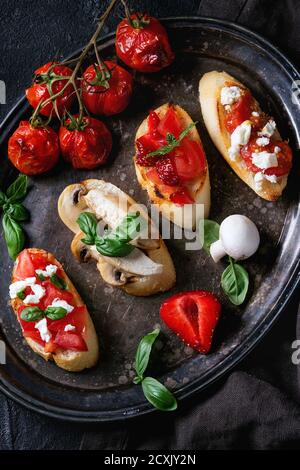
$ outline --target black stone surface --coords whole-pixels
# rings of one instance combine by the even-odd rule
[[[168,428],[162,420],[155,437],[145,433],[142,437],[138,432],[139,424],[132,423],[122,427],[108,426],[81,426],[60,423],[28,411],[1,395],[0,404],[0,449],[36,449],[119,448],[237,448],[242,447],[263,448],[296,447],[299,442],[297,423],[299,418],[297,373],[296,368],[291,362],[291,345],[295,337],[295,325],[297,309],[296,298],[263,343],[227,378],[183,408],[180,413],[168,419]],[[0,108],[2,118],[30,81],[33,68],[61,53],[63,57],[84,44],[90,35],[90,26],[95,16],[99,16],[98,2],[94,1],[24,1],[1,1],[0,62],[0,79],[5,81],[7,86],[7,105]],[[204,14],[240,22],[257,30],[270,38],[284,49],[296,60],[299,53],[297,41],[299,37],[299,6],[298,2],[277,2],[259,1],[207,2],[152,1],[133,3],[141,9],[150,9],[156,16]],[[117,14],[110,22],[108,27],[113,28],[118,20]],[[149,427],[160,418],[151,416],[148,420]],[[233,391],[236,405],[230,406]],[[242,439],[238,432],[244,428]],[[272,426],[272,435],[266,431]]]

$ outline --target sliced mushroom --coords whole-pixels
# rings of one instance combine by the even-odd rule
[[[80,230],[78,225],[76,221],[82,211],[90,211],[83,197],[86,192],[86,189],[84,185],[79,183],[68,186],[63,192],[59,198],[58,203],[58,209],[59,215],[62,220],[69,228],[71,230],[76,233]]]

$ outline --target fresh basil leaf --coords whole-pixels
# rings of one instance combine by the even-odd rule
[[[200,224],[203,223],[204,235],[203,248],[209,255],[210,253],[210,247],[212,243],[219,240],[219,233],[220,227],[218,223],[212,220],[206,219],[202,222],[201,220]]]
[[[5,194],[1,191],[0,192],[0,207],[1,207],[7,202],[7,198]]]
[[[236,263],[230,258],[230,263],[228,267],[224,271],[221,278],[221,285],[223,290],[228,297],[231,302],[235,305],[241,305],[244,301],[248,290],[249,284],[249,277],[247,271],[240,265]]]
[[[51,283],[60,289],[65,290],[67,287],[67,285],[65,281],[61,278],[55,274],[52,274],[50,278]]]
[[[29,322],[41,320],[44,316],[44,312],[38,307],[26,307],[21,313],[21,319]]]
[[[14,202],[18,202],[22,201],[25,197],[27,193],[28,187],[28,179],[26,175],[19,175],[17,179],[10,185],[6,192],[8,199],[8,201],[12,203]]]
[[[155,379],[151,377],[146,377],[142,382],[142,388],[145,396],[148,401],[156,408],[162,411],[172,411],[177,409],[177,402],[174,396],[165,386]]]
[[[49,319],[54,320],[58,320],[66,316],[67,312],[67,311],[65,308],[61,307],[47,307],[45,311],[45,314]]]
[[[20,203],[15,203],[13,204],[8,204],[8,205],[7,209],[4,209],[6,213],[10,215],[14,220],[19,221],[23,221],[28,220],[29,216],[29,213],[27,209]]]
[[[45,276],[44,275],[40,273],[41,274],[36,273],[36,277],[42,282],[45,281]]]
[[[127,243],[128,243],[134,239],[146,228],[147,224],[146,220],[141,216],[139,212],[134,213],[128,213],[117,228],[108,235],[108,237],[113,238],[117,238]]]
[[[96,237],[95,243],[97,251],[104,256],[113,257],[123,257],[129,255],[133,251],[135,247],[122,240],[116,239],[115,239],[108,236],[104,237]]]
[[[25,240],[24,234],[22,229],[20,225],[15,221],[7,214],[4,214],[2,221],[5,239],[9,255],[14,261],[17,256],[23,248]]]
[[[88,237],[85,239],[90,241],[91,242],[87,244],[94,244],[94,241],[96,236],[97,226],[98,222],[94,214],[93,214],[89,212],[84,212],[80,214],[80,215],[77,219],[77,223],[79,226],[82,232]]]
[[[179,145],[182,140],[188,133],[192,128],[196,126],[197,122],[191,122],[181,133],[178,139],[176,139],[174,135],[170,133],[167,134],[166,139],[168,143],[154,151],[147,154],[146,157],[148,157],[160,155],[165,155],[169,153],[175,149]]]
[[[24,300],[26,296],[25,291],[23,290],[17,293],[17,297],[22,300]]]
[[[148,334],[142,338],[137,349],[135,360],[135,369],[139,378],[142,378],[145,371],[148,365],[149,360],[152,348],[155,341],[160,332],[159,328],[154,330],[154,331]]]

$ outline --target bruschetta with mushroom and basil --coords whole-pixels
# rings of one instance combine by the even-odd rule
[[[202,77],[199,84],[199,91],[201,108],[205,124],[212,140],[226,161],[239,177],[262,198],[273,202],[280,197],[287,183],[288,175],[292,165],[292,152],[288,142],[283,141],[277,129],[274,119],[260,109],[260,105],[247,87],[225,72],[211,71]]]
[[[98,340],[93,323],[86,307],[74,286],[66,274],[62,266],[53,255],[41,249],[31,248],[22,251],[16,259],[12,276],[12,282],[9,288],[10,300],[13,309],[21,326],[24,338],[33,350],[47,361],[52,360],[61,368],[68,371],[77,372],[93,366],[97,363],[99,354]]]
[[[146,296],[169,290],[175,284],[176,278],[174,266],[166,246],[144,208],[116,186],[102,180],[91,179],[66,187],[58,199],[58,211],[61,219],[64,223],[75,235],[71,245],[72,254],[81,262],[85,262],[91,259],[95,260],[101,276],[106,283],[114,287],[120,288],[129,294],[137,296]]]
[[[178,225],[186,229],[191,230],[196,228],[201,218],[207,218],[210,210],[210,184],[208,167],[205,153],[196,127],[189,115],[180,106],[167,103],[150,112],[149,116],[142,122],[136,134],[134,162],[137,178],[142,188],[146,190],[152,203],[156,204],[163,216]]]

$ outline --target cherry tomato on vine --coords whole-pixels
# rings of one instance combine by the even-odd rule
[[[83,75],[82,95],[83,101],[87,109],[94,114],[111,115],[117,114],[123,111],[128,105],[132,94],[133,84],[133,79],[130,73],[122,67],[111,61],[104,61],[100,66],[97,64],[90,65],[86,70]]]
[[[38,126],[34,127],[29,121],[21,121],[17,129],[10,138],[8,144],[8,157],[15,167],[21,172],[27,175],[37,175],[45,172],[51,169],[58,161],[60,151],[58,137],[57,133],[50,126]]]
[[[152,72],[156,72],[171,64],[174,58],[174,54],[171,48],[166,30],[157,19],[146,14],[137,13],[133,13],[130,17],[123,19],[118,26],[116,33],[116,51],[119,58],[130,67],[139,71],[148,73]]]
[[[31,86],[26,91],[26,96],[31,106],[36,109],[40,102],[49,98],[51,93],[53,95],[61,91],[66,84],[67,78],[71,76],[72,70],[65,65],[53,62],[49,62],[36,70],[34,74],[34,80]],[[73,86],[69,84],[61,96],[56,99],[57,111],[61,117],[66,110],[69,110],[75,98],[75,94]],[[41,115],[48,116],[55,113],[53,103],[51,101],[39,110]]]
[[[112,137],[110,132],[106,126],[102,121],[89,117],[84,117],[80,121],[77,114],[67,119],[63,126],[61,126],[59,133],[59,138],[62,155],[65,160],[71,163],[74,168],[81,169],[93,169],[105,163],[111,151],[112,145]]]

